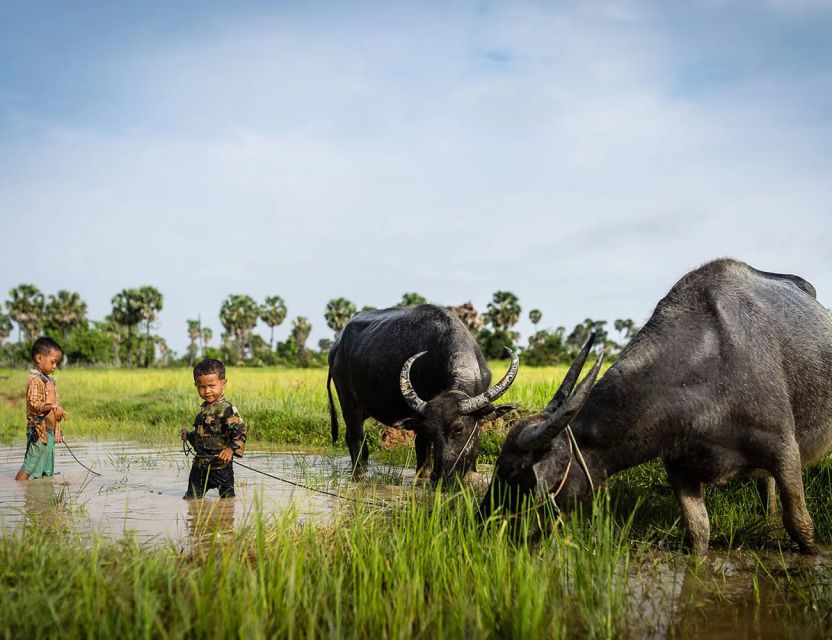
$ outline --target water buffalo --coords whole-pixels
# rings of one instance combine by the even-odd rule
[[[741,262],[722,258],[685,275],[658,304],[651,318],[597,384],[593,385],[600,361],[573,393],[573,387],[589,351],[588,343],[545,411],[517,422],[508,433],[496,465],[495,475],[480,509],[485,517],[495,505],[516,512],[524,497],[549,502],[562,509],[591,498],[595,486],[614,473],[660,457],[681,508],[691,545],[697,553],[708,549],[709,523],[702,486],[746,475],[756,476],[766,511],[775,506],[775,481],[780,490],[785,528],[804,553],[815,551],[813,525],[805,503],[801,469],[826,453],[832,444],[832,315],[816,301],[814,287],[800,277],[759,271]]]
[[[417,469],[425,473],[431,464],[431,448],[433,452],[431,477],[433,481],[475,470],[479,443],[479,426],[481,421],[495,418],[513,409],[514,405],[495,406],[491,404],[506,391],[515,379],[519,363],[514,353],[508,373],[490,389],[491,374],[476,342],[457,316],[444,308],[432,305],[421,305],[413,308],[395,308],[363,312],[351,319],[335,342],[329,354],[329,374],[327,383],[333,443],[338,439],[338,423],[330,383],[334,381],[346,427],[346,438],[354,470],[361,471],[366,464],[368,451],[364,437],[363,423],[369,416],[386,425],[397,425],[415,431]]]

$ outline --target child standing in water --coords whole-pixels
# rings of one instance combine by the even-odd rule
[[[246,437],[246,427],[235,406],[223,398],[226,382],[224,365],[220,360],[206,359],[197,364],[193,369],[194,383],[198,393],[203,402],[194,422],[194,431],[180,430],[181,438],[193,446],[196,453],[190,473],[185,499],[201,498],[208,489],[217,488],[221,498],[235,497],[232,456],[243,456]]]
[[[49,376],[57,367],[63,353],[62,349],[56,341],[47,336],[42,336],[34,342],[31,353],[33,365],[26,384],[27,447],[23,464],[16,476],[15,480],[24,480],[54,475],[54,454],[55,442],[63,442],[60,422],[69,416],[60,406],[55,381]]]

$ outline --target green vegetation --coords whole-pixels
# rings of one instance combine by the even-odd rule
[[[56,503],[57,517],[34,517],[23,535],[7,534],[0,548],[0,627],[6,637],[38,637],[51,634],[123,638],[250,637],[639,637],[664,624],[668,635],[708,635],[711,615],[733,615],[735,622],[793,634],[797,628],[820,636],[832,630],[830,564],[824,557],[802,563],[778,521],[762,519],[754,485],[744,481],[706,491],[712,526],[712,552],[704,561],[685,556],[679,511],[660,465],[655,462],[616,476],[599,495],[592,513],[575,514],[534,544],[527,535],[514,538],[505,522],[495,520],[481,532],[474,518],[478,490],[469,488],[442,493],[419,487],[406,491],[399,502],[376,507],[346,503],[327,520],[300,522],[295,513],[256,514],[238,531],[210,537],[187,548],[81,537],[72,526],[73,508]],[[71,370],[58,372],[59,388],[71,419],[66,428],[68,440],[90,437],[177,443],[177,430],[192,419],[198,402],[188,370]],[[345,455],[344,444],[330,445],[324,370],[229,369],[229,394],[252,427],[252,443],[323,450]],[[806,473],[807,499],[821,545],[832,543],[832,466],[828,460]],[[24,370],[0,370],[0,440],[22,442]],[[525,368],[505,398],[531,411],[544,405],[566,368]],[[369,428],[372,457],[413,462],[412,445],[381,451],[378,425]],[[485,430],[481,461],[494,460],[508,424],[501,421]],[[645,615],[639,598],[664,584],[668,594],[651,596]],[[520,532],[534,532],[532,514],[519,522]],[[685,582],[681,593],[665,584],[670,578]]]
[[[10,291],[5,306],[9,315],[0,313],[0,367],[27,364],[32,341],[39,335],[48,334],[58,338],[65,350],[65,364],[86,366],[147,367],[192,366],[198,358],[218,358],[239,366],[325,367],[332,339],[320,339],[316,350],[305,347],[314,323],[306,316],[299,315],[292,320],[286,339],[275,344],[275,330],[287,319],[288,307],[279,295],[266,296],[262,304],[247,294],[230,294],[221,304],[218,316],[223,328],[217,347],[210,346],[214,331],[203,323],[201,317],[186,320],[185,333],[188,343],[183,354],[177,355],[164,338],[153,333],[163,307],[164,296],[153,286],[123,289],[112,297],[110,314],[98,321],[87,319],[87,306],[78,293],[62,290],[48,298],[32,284],[22,284]],[[543,314],[535,308],[528,315],[535,329],[526,346],[520,344],[520,335],[514,328],[520,318],[521,308],[518,297],[510,291],[496,291],[483,315],[470,302],[446,308],[456,314],[478,342],[487,359],[506,358],[506,347],[519,352],[524,363],[539,366],[570,363],[591,331],[597,332],[596,343],[603,345],[613,358],[639,330],[631,319],[616,319],[614,325],[620,341],[611,340],[606,329],[607,321],[587,319],[567,335],[564,327],[537,330]],[[338,335],[357,312],[357,304],[339,296],[328,301],[323,313],[327,326]],[[412,307],[426,302],[426,298],[417,292],[405,292],[396,307]],[[269,329],[268,342],[256,331],[259,321]],[[8,342],[17,324],[17,342]],[[365,304],[360,311],[376,309]]]
[[[514,543],[501,528],[480,536],[469,495],[417,494],[394,509],[342,511],[331,525],[303,526],[291,512],[272,521],[258,515],[230,538],[209,540],[185,553],[174,547],[148,548],[129,541],[118,543],[80,540],[60,527],[63,521],[30,527],[25,536],[11,536],[0,548],[0,615],[7,637],[37,637],[59,633],[63,637],[138,638],[247,637],[389,637],[615,637],[623,630],[628,565],[631,555],[626,528],[614,525],[607,510],[600,508],[594,516],[556,533],[551,543],[537,547]],[[48,565],[49,579],[41,577]],[[19,615],[34,610],[38,615]]]

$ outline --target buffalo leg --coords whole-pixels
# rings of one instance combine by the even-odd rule
[[[697,480],[689,477],[686,473],[666,464],[668,476],[681,510],[691,547],[695,553],[703,553],[707,551],[710,537],[710,529],[709,518],[704,499],[703,484]]]
[[[351,407],[347,409],[342,404],[342,410],[346,427],[346,432],[345,437],[350,454],[352,465],[352,477],[361,476],[366,469],[369,452],[365,437],[363,425],[366,418],[359,409]]]
[[[432,465],[432,455],[431,457],[432,443],[430,437],[423,433],[419,432],[415,437],[417,477],[423,477],[429,475]]]
[[[774,478],[770,476],[756,479],[756,486],[762,505],[763,513],[767,516],[777,513],[777,504],[775,487],[776,487]]]
[[[784,527],[803,553],[816,553],[814,537],[813,523],[805,503],[802,470],[799,451],[797,444],[793,443],[782,456],[773,474],[779,488],[783,510],[783,519]]]

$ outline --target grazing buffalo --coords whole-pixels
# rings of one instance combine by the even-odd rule
[[[330,385],[334,381],[346,427],[346,439],[355,471],[361,471],[366,465],[368,451],[364,436],[363,423],[369,416],[386,425],[396,425],[415,431],[417,469],[424,473],[431,465],[431,448],[433,453],[431,478],[434,482],[475,469],[479,445],[479,425],[484,420],[493,419],[513,409],[513,405],[496,406],[491,404],[506,391],[515,379],[519,363],[514,353],[508,373],[490,389],[491,374],[475,340],[454,313],[435,305],[421,305],[414,308],[395,308],[363,312],[351,319],[335,342],[329,354],[329,374],[327,383],[333,443],[338,439],[338,423]]]
[[[659,303],[650,319],[599,382],[593,386],[601,359],[573,393],[572,389],[590,349],[588,343],[547,407],[540,414],[518,421],[509,432],[496,465],[496,475],[480,508],[485,517],[496,505],[515,513],[525,497],[562,508],[590,499],[596,486],[612,474],[656,458],[662,459],[681,509],[693,550],[706,551],[709,541],[709,523],[702,486],[746,475],[756,476],[766,511],[775,507],[774,484],[779,485],[785,528],[804,553],[815,551],[813,525],[805,503],[801,469],[821,457],[832,446],[832,315],[816,301],[814,288],[802,278],[759,271],[743,263],[725,259],[712,262],[684,276]]]

